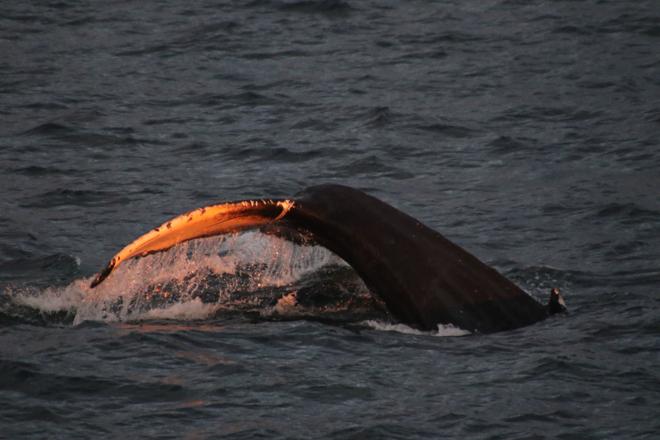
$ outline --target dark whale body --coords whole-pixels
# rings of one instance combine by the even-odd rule
[[[375,198],[355,189],[336,185],[323,185],[310,188],[295,196],[296,206],[284,219],[294,227],[308,230],[318,242],[340,256],[354,268],[372,292],[376,292],[387,305],[390,312],[401,322],[426,330],[436,329],[439,323],[450,323],[470,331],[489,332],[511,329],[534,323],[548,316],[547,309],[494,269],[412,217]]]
[[[287,237],[287,230],[304,234],[343,258],[357,272],[370,290],[384,301],[392,315],[401,322],[423,330],[435,330],[439,324],[451,324],[467,330],[486,333],[517,328],[537,322],[558,311],[564,311],[563,301],[557,291],[553,290],[548,306],[542,305],[494,269],[412,217],[361,191],[341,185],[321,185],[306,189],[291,200],[237,202],[209,207],[183,214],[140,238],[116,255],[91,285],[96,287],[123,260],[163,250],[183,241],[195,238],[262,226],[266,231]]]

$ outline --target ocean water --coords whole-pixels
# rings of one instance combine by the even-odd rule
[[[3,2],[0,23],[0,438],[246,438],[656,439],[660,433],[660,7],[656,1],[381,1],[115,2]],[[124,244],[180,212],[225,200],[289,196],[306,187],[329,181],[361,188],[414,216],[483,259],[544,302],[551,287],[561,288],[570,313],[513,331],[480,336],[449,327],[425,334],[393,322],[385,308],[338,257],[319,247],[299,246],[254,232],[200,240],[124,265],[96,290],[88,289],[92,277]]]

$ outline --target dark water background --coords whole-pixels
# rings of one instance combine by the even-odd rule
[[[323,438],[654,439],[660,435],[660,11],[658,1],[457,1],[449,2],[265,1],[248,2],[2,2],[0,28],[0,438]],[[89,297],[88,280],[122,245],[176,213],[221,200],[288,195],[323,181],[357,186],[412,214],[487,261],[541,299],[553,285],[563,289],[571,314],[507,333],[450,337],[451,330],[424,335],[374,322],[334,325],[311,321],[260,319],[258,300],[248,316],[238,306],[210,314],[199,301],[185,302],[186,288],[165,305],[183,313],[150,314],[147,305],[134,314],[116,298],[154,288],[154,266],[180,280],[195,272],[198,259],[140,263],[119,275],[97,297]],[[295,278],[279,265],[270,284],[258,292],[248,270],[234,287],[248,296],[273,296]],[[290,248],[306,257],[314,274],[328,257]],[[265,251],[246,252],[273,260],[272,242],[265,241]],[[218,241],[199,245],[213,250]]]

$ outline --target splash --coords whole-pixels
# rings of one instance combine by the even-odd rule
[[[374,301],[355,273],[338,257],[321,246],[299,244],[255,231],[250,231],[188,241],[163,252],[127,261],[116,269],[114,275],[96,288],[89,288],[90,278],[76,280],[64,287],[36,288],[16,288],[5,291],[12,307],[21,309],[17,313],[25,313],[24,307],[42,315],[65,313],[75,325],[88,321],[118,322],[150,320],[202,320],[221,315],[229,315],[239,313],[257,315],[267,319],[307,317],[339,310],[347,311],[359,301],[367,308],[373,308]],[[297,298],[286,308],[286,298]]]
[[[4,286],[0,292],[0,325],[10,323],[28,323],[37,325],[67,323],[71,323],[75,315],[75,305],[79,300],[68,298],[59,291],[48,289],[42,291],[35,288],[8,286]]]
[[[93,289],[86,289],[85,295],[77,310],[74,324],[88,320],[121,321],[160,318],[165,319],[205,319],[220,311],[259,311],[270,306],[288,288],[307,275],[325,266],[345,264],[337,257],[320,246],[301,246],[285,240],[253,231],[189,241],[164,252],[124,262],[106,282]]]
[[[70,284],[69,286],[61,288],[51,287],[41,290],[34,288],[22,288],[10,289],[6,292],[11,301],[16,305],[33,309],[43,314],[52,314],[61,312],[65,312],[69,314],[75,314],[77,308],[83,299],[85,293],[84,280],[79,279]]]

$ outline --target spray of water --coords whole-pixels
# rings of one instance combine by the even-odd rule
[[[93,277],[78,279],[66,286],[41,289],[26,287],[9,289],[6,293],[14,307],[43,315],[66,316],[75,326],[85,321],[122,322],[157,320],[197,321],[220,316],[248,313],[266,319],[331,319],[341,315],[341,320],[363,321],[364,325],[377,330],[416,334],[421,332],[404,325],[391,323],[383,304],[372,296],[366,287],[345,262],[322,246],[297,244],[256,230],[189,241],[166,251],[127,261],[116,269],[103,283],[92,289],[90,283]],[[440,327],[434,336],[455,336],[469,333],[453,327]]]
[[[104,283],[92,290],[89,286],[92,277],[73,281],[69,286],[40,289],[26,287],[10,289],[6,292],[14,305],[25,307],[47,314],[65,312],[74,316],[73,323],[78,324],[85,321],[128,321],[150,319],[181,319],[186,320],[205,319],[221,310],[234,310],[248,307],[275,306],[287,289],[303,278],[327,266],[345,266],[342,260],[324,248],[317,246],[303,246],[272,236],[252,231],[190,241],[163,252],[128,261],[117,269]]]

